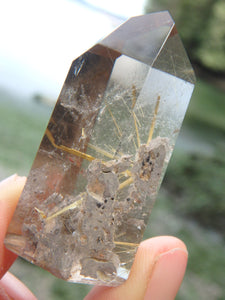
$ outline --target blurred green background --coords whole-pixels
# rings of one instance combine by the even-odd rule
[[[173,235],[183,240],[187,245],[189,253],[189,260],[186,276],[176,299],[188,300],[197,299],[223,300],[225,293],[224,280],[225,274],[225,139],[225,1],[198,0],[154,0],[145,2],[145,12],[151,12],[157,10],[169,10],[176,22],[177,27],[194,67],[197,77],[197,83],[180,134],[149,223],[145,238],[158,235]],[[51,113],[52,108],[41,101],[42,97],[32,97],[25,99],[6,88],[0,87],[0,179],[15,173],[27,175]],[[17,276],[26,283],[39,299],[82,299],[91,287],[84,285],[67,283],[54,277],[49,273],[19,258],[10,270]]]

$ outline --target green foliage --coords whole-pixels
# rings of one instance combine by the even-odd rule
[[[170,198],[176,203],[176,210],[186,216],[190,216],[202,225],[206,226],[209,228],[214,228],[224,234],[225,223],[224,180],[225,160],[222,155],[212,158],[200,155],[186,155],[177,160],[172,164],[171,164],[165,179],[164,186],[174,196]]]
[[[194,120],[203,122],[208,128],[207,130],[206,126],[204,131],[207,132],[210,128],[219,130],[225,132],[225,102],[224,104],[225,97],[223,92],[215,88],[203,81],[199,80],[196,85],[191,102],[188,109],[187,119],[190,119],[190,123]],[[198,128],[200,125],[198,123]]]
[[[171,14],[174,18],[179,32],[192,60],[199,63],[205,67],[217,72],[221,72],[225,73],[225,4],[224,0],[152,0],[146,2],[146,12],[149,12],[159,10],[169,10]]]
[[[207,30],[201,39],[201,43],[196,52],[196,56],[199,61],[207,67],[220,71],[225,71],[225,2],[220,0],[221,1],[216,1],[212,7],[212,12],[208,22]]]
[[[224,232],[225,224],[225,193],[224,189],[225,177],[225,158],[224,154],[225,144],[225,116],[224,93],[218,90],[202,81],[198,81],[187,114],[183,127],[184,131],[187,129],[196,137],[193,147],[190,152],[181,151],[177,148],[168,167],[164,182],[164,187],[169,193],[178,213],[191,218],[200,224],[209,228],[213,228],[225,236]],[[203,151],[195,146],[196,142],[201,143],[202,140],[210,149],[209,153]]]

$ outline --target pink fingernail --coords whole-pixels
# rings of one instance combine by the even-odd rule
[[[0,284],[0,299],[3,300],[10,300],[10,298],[3,287],[1,286],[1,282]]]
[[[5,184],[3,183],[15,180],[18,175],[16,174],[14,174],[6,178],[1,181],[0,180],[0,184]]]
[[[177,293],[182,281],[185,271],[187,263],[188,253],[185,249],[176,248],[169,251],[158,256],[147,288],[144,300],[152,299],[163,300],[167,299],[170,300],[174,299]]]
[[[9,177],[1,181],[0,182],[0,188],[3,189],[6,187],[8,187],[9,184],[14,184],[19,185],[23,183],[24,184],[26,180],[26,177],[24,176],[19,176],[16,174],[14,174]]]

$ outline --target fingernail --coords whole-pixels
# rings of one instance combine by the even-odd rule
[[[15,178],[19,176],[16,174],[14,174],[6,178],[1,181],[0,182],[1,185],[11,181],[13,181],[17,179]]]
[[[8,199],[8,203],[10,203],[12,199],[14,201],[22,191],[23,188],[26,181],[26,177],[22,176],[17,176],[19,175],[15,174],[7,178],[0,182],[0,202],[4,201],[5,203],[6,199]]]
[[[0,299],[3,300],[10,300],[10,298],[3,287],[1,286],[1,282],[0,284]]]
[[[152,299],[163,300],[167,299],[168,300],[173,300],[175,297],[178,291],[185,273],[187,263],[188,253],[186,250],[177,248],[161,254],[156,259],[152,274],[149,280],[149,283],[146,291],[144,300]]]
[[[9,177],[4,179],[1,182],[0,180],[0,185],[1,187],[5,185],[7,185],[11,182],[12,183],[16,183],[25,182],[23,181],[27,178],[24,176],[19,176],[16,174],[14,174],[10,176]]]

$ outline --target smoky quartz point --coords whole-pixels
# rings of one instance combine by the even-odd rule
[[[5,244],[7,248],[31,262],[46,269],[56,276],[68,281],[113,286],[120,284],[127,279],[138,246],[142,239],[145,228],[170,157],[194,87],[195,76],[172,19],[168,12],[160,12],[131,18],[89,50],[73,62],[45,132],[22,194],[7,233]]]

